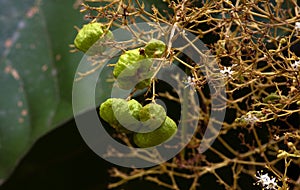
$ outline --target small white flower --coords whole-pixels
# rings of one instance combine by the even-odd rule
[[[254,115],[252,114],[246,114],[246,116],[241,117],[249,124],[254,124],[256,122],[260,120]]]
[[[296,30],[300,30],[300,22],[296,22],[295,24],[295,28]]]
[[[258,175],[257,177],[256,175],[254,176],[258,179],[257,183],[264,185],[265,184],[270,180],[270,176],[269,178],[268,174],[262,174],[258,172],[257,171]]]
[[[269,174],[263,174],[259,172],[256,172],[259,174],[254,176],[259,180],[254,184],[259,184],[263,186],[263,188],[267,189],[274,190],[278,189],[278,186],[275,178],[273,177],[270,178],[268,175]]]
[[[223,75],[230,77],[232,76],[230,75],[232,75],[234,71],[231,70],[231,67],[224,67],[224,69],[220,71]]]
[[[267,184],[265,184],[266,189],[277,189],[278,186],[275,178],[274,177],[270,179]]]
[[[300,22],[296,22],[295,25],[296,34],[297,36],[299,31],[300,33]]]
[[[184,81],[185,85],[186,84],[185,88],[190,87],[188,86],[195,87],[196,85],[195,78],[193,77],[188,76],[187,81]]]
[[[300,67],[300,61],[295,61],[295,62],[291,64],[293,65],[291,65],[294,70],[298,70]]]

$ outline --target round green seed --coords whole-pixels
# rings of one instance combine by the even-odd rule
[[[171,138],[177,131],[177,126],[175,122],[170,118],[167,116],[163,124],[157,129],[151,132],[147,133],[135,133],[133,137],[133,140],[136,145],[141,148],[143,148],[152,147],[160,144],[165,142]]]
[[[85,52],[87,52],[90,48],[92,46],[99,40],[101,39],[103,40],[108,39],[112,39],[113,37],[113,35],[111,31],[108,31],[106,35],[104,37],[103,35],[105,30],[105,26],[100,23],[90,23],[85,25],[84,25],[82,29],[80,30],[75,38],[74,43],[75,47],[79,50]],[[104,51],[105,49],[102,45],[100,49],[97,50],[101,51]]]

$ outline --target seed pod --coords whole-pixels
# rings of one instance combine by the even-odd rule
[[[142,108],[142,105],[137,101],[133,99],[132,98],[129,102],[128,100],[128,105],[130,114],[136,119],[139,120],[139,113]]]
[[[150,86],[151,85],[151,81],[150,77],[151,77],[149,74],[149,78],[142,81],[137,84],[136,84],[135,88],[138,89],[143,89]]]
[[[135,100],[131,100],[127,102],[127,101],[122,99],[118,99],[115,105],[116,106],[113,106],[115,116],[119,123],[122,127],[128,129],[126,130],[134,131],[138,130],[141,126],[141,124],[139,121],[139,113],[142,106],[140,103]]]
[[[101,118],[108,123],[113,126],[118,125],[119,123],[116,118],[113,111],[112,105],[115,101],[117,99],[113,98],[109,98],[111,99],[108,99],[100,105],[99,112]]]
[[[153,39],[151,40],[146,44],[145,49],[145,53],[147,56],[152,58],[153,57],[155,58],[160,57],[162,56],[166,49],[166,47],[165,43],[159,40]]]
[[[156,129],[160,126],[162,125],[166,118],[166,112],[162,106],[158,104],[151,103],[146,105],[140,110],[139,115],[140,121],[143,122],[143,127],[147,127],[146,128],[151,130],[151,131]]]
[[[127,128],[132,127],[133,127],[137,128],[139,124],[139,113],[142,106],[140,103],[133,99],[127,102],[126,100],[117,98],[110,98],[100,105],[100,117],[107,122],[119,132],[130,133],[132,132]]]
[[[113,37],[113,35],[111,31],[108,31],[106,35],[104,37],[103,35],[105,28],[105,26],[100,23],[90,23],[83,26],[83,27],[78,33],[74,41],[74,44],[76,48],[84,52],[87,52],[91,46],[93,46],[99,40],[100,40],[99,43],[108,39],[112,39]],[[96,51],[103,52],[105,49],[106,48],[102,46],[104,45],[96,44],[100,46],[99,47]]]
[[[132,76],[134,75],[136,70],[133,68],[132,67],[133,64],[146,58],[145,57],[145,56],[140,54],[140,53],[139,49],[132,49],[134,50],[129,50],[124,52],[120,57],[114,68],[113,73],[113,74],[116,78],[122,73],[124,69],[129,68],[128,71],[127,73],[126,71],[127,76]]]
[[[124,52],[120,57],[114,68],[113,73],[114,76],[117,80],[119,87],[123,89],[130,89],[134,87],[134,86],[139,89],[142,89],[148,86],[150,86],[150,79],[154,72],[150,70],[152,64],[151,60],[145,57],[145,55],[141,54],[140,53],[139,49],[134,49]]]
[[[143,148],[152,147],[160,144],[170,139],[177,131],[177,126],[175,122],[170,118],[167,116],[163,124],[157,129],[151,132],[147,133],[135,133],[133,137],[133,140],[135,144],[139,147]]]

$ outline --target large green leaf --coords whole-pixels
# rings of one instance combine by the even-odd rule
[[[22,157],[24,156],[36,140],[48,132],[66,121],[72,117],[72,108],[71,101],[73,80],[77,66],[83,54],[81,53],[71,54],[69,46],[73,41],[76,34],[75,25],[80,26],[83,21],[83,15],[76,9],[81,0],[53,0],[49,1],[43,0],[1,0],[0,13],[1,34],[0,39],[0,184],[9,176]],[[146,7],[150,10],[151,4],[156,1],[145,1]]]
[[[69,53],[69,45],[73,41],[76,31],[73,27],[75,25],[80,25],[82,21],[82,15],[74,7],[75,0],[66,0],[62,1],[56,0],[47,1],[35,0],[1,0],[0,13],[1,34],[0,39],[0,139],[0,183],[5,180],[12,171],[20,159],[29,149],[37,139],[63,122],[72,117],[71,101],[72,83],[77,65],[82,55]]]

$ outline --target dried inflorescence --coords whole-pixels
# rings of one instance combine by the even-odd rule
[[[300,171],[300,131],[299,127],[300,119],[300,83],[299,56],[300,7],[295,0],[279,1],[250,0],[238,1],[221,0],[217,1],[160,1],[153,5],[151,10],[147,10],[142,2],[137,0],[109,1],[96,0],[106,5],[95,6],[91,3],[83,4],[82,12],[86,13],[88,18],[99,20],[108,28],[130,24],[140,21],[158,22],[165,23],[182,28],[194,34],[205,43],[215,57],[221,73],[225,80],[227,101],[221,109],[227,109],[227,114],[221,132],[216,141],[205,153],[199,154],[197,148],[209,119],[210,107],[210,97],[207,93],[207,78],[201,72],[200,66],[183,57],[179,57],[179,50],[172,49],[169,43],[165,57],[171,60],[179,60],[191,76],[185,81],[186,87],[194,87],[201,98],[201,114],[197,133],[183,151],[171,160],[158,166],[147,169],[135,169],[130,173],[123,173],[120,169],[114,168],[110,175],[120,180],[110,184],[109,188],[120,186],[131,180],[147,180],[170,189],[193,189],[204,187],[203,179],[210,178],[225,189],[250,189],[246,184],[258,182],[263,187],[271,189],[300,189],[300,173],[290,171]],[[265,178],[267,174],[255,176],[256,172],[264,169],[274,174],[277,178]],[[154,94],[154,96],[161,96],[176,102],[177,98],[168,93]],[[183,178],[190,181],[190,187],[180,186],[180,182]],[[155,6],[162,3],[168,7],[164,11]]]

